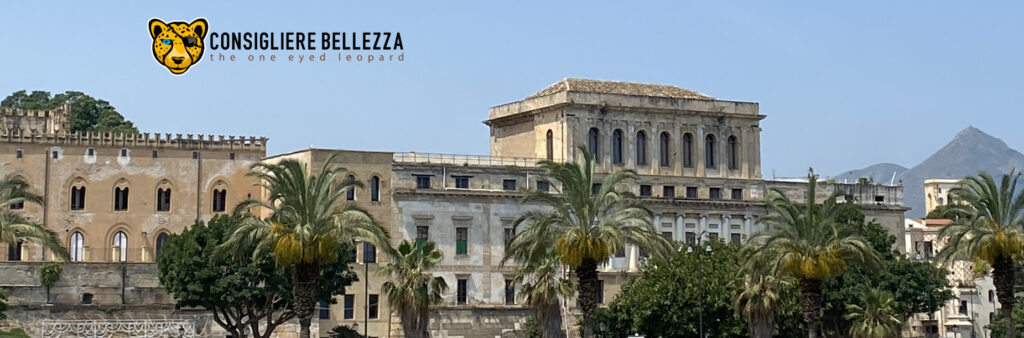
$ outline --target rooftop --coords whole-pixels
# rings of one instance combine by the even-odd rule
[[[565,78],[551,85],[526,99],[533,98],[561,92],[578,92],[601,93],[642,96],[694,99],[704,99],[713,100],[714,98],[704,94],[674,86],[668,85],[663,85],[599,80],[571,78]]]

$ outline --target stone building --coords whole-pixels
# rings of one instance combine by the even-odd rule
[[[761,175],[760,139],[762,118],[757,103],[721,100],[673,86],[576,79],[564,79],[522,100],[490,108],[486,124],[490,129],[490,156],[310,149],[265,157],[265,139],[229,138],[47,134],[28,136],[19,131],[0,135],[0,161],[11,163],[4,171],[25,176],[47,196],[47,208],[25,210],[57,231],[74,247],[73,234],[82,233],[82,260],[150,262],[158,252],[160,233],[179,231],[197,218],[206,219],[244,198],[261,193],[244,174],[253,162],[295,159],[315,169],[335,153],[334,161],[367,186],[347,197],[368,209],[386,228],[394,245],[403,239],[436,241],[445,258],[435,273],[447,280],[450,290],[430,326],[436,334],[454,337],[493,337],[515,331],[528,312],[514,296],[511,264],[502,264],[506,241],[515,233],[511,223],[525,211],[541,207],[519,202],[525,191],[537,189],[556,191],[559,187],[542,176],[536,162],[541,159],[564,161],[578,158],[583,148],[596,154],[599,174],[629,168],[639,172],[639,180],[629,187],[654,213],[653,223],[664,236],[690,245],[709,238],[742,243],[762,227],[757,220],[766,213],[764,198],[774,188],[798,198],[806,188],[806,180],[765,181]],[[321,336],[337,325],[358,326],[372,337],[398,336],[401,329],[379,290],[384,277],[375,272],[387,260],[371,246],[358,246],[354,269],[361,279],[319,313]],[[819,198],[841,189],[847,201],[861,204],[869,218],[874,218],[903,240],[902,188],[897,186],[822,183]],[[630,246],[601,266],[603,302],[611,301],[627,278],[643,266],[643,252]],[[40,248],[22,248],[21,259],[49,260]],[[74,209],[78,186],[87,190],[84,210]],[[127,210],[119,210],[119,191],[131,191]],[[171,208],[160,207],[164,188],[171,190]],[[128,239],[121,247],[115,239],[123,232]]]
[[[951,189],[959,186],[960,179],[944,179],[932,178],[924,181],[925,203],[926,214],[938,207],[943,205],[952,204],[954,200],[950,193]]]

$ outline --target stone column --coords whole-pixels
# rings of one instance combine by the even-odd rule
[[[638,247],[634,245],[627,245],[627,256],[628,262],[627,271],[633,272],[638,270]]]
[[[674,237],[676,241],[685,241],[684,217],[684,214],[677,214],[676,220]]]
[[[706,176],[705,151],[705,134],[703,125],[698,125],[696,134],[693,138],[693,148],[694,163],[696,171],[696,176],[701,177]]]
[[[660,213],[655,213],[655,215],[653,221],[653,225],[655,229],[656,232],[660,234],[661,230],[661,217]]]
[[[696,241],[702,241],[708,238],[708,233],[707,214],[703,213],[700,216],[699,227],[697,230],[700,237]]]
[[[743,224],[744,231],[748,238],[754,234],[753,225],[753,216],[749,214],[748,214],[744,216],[744,226]]]
[[[720,236],[724,242],[729,243],[731,240],[731,220],[730,215],[726,214],[722,214],[721,218],[722,220],[722,225],[720,233]]]

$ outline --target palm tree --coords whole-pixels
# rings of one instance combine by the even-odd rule
[[[751,338],[771,338],[773,331],[776,313],[781,301],[780,293],[784,282],[773,276],[755,273],[756,274],[744,274],[741,278],[733,296],[733,306],[737,315],[746,320]]]
[[[864,305],[850,304],[846,305],[847,313],[844,318],[851,321],[850,336],[854,338],[883,338],[896,336],[901,324],[900,319],[896,317],[895,303],[892,295],[887,292],[877,289],[870,289],[863,295]]]
[[[33,222],[17,212],[10,210],[10,206],[30,204],[43,206],[43,198],[30,190],[29,183],[19,176],[5,175],[0,176],[0,206],[4,207],[0,213],[0,242],[10,245],[18,245],[18,243],[30,243],[42,246],[48,249],[58,257],[65,260],[69,257],[68,252],[62,245],[56,233],[49,229],[43,224]],[[0,171],[2,171],[6,164],[0,164]]]
[[[429,272],[441,262],[443,255],[436,247],[435,242],[429,241],[416,244],[403,240],[393,254],[392,261],[381,267],[380,272],[391,277],[381,287],[382,291],[387,294],[389,303],[391,309],[398,312],[405,337],[416,338],[428,338],[429,311],[431,307],[441,303],[443,293],[447,291],[448,287],[443,277],[435,277]]]
[[[340,179],[346,169],[333,165],[334,155],[330,155],[318,172],[310,173],[305,164],[292,159],[283,160],[276,164],[258,163],[251,167],[249,175],[258,177],[267,195],[266,200],[249,199],[240,203],[235,210],[236,214],[243,217],[240,226],[222,246],[225,251],[239,251],[255,247],[254,255],[265,247],[272,250],[274,260],[279,265],[293,268],[293,284],[294,310],[300,321],[300,337],[309,338],[309,328],[318,300],[315,296],[318,283],[321,265],[333,262],[338,259],[338,245],[353,245],[359,241],[366,241],[385,249],[389,248],[385,232],[368,212],[352,202],[344,201],[347,191],[363,185],[353,179]],[[255,208],[269,209],[269,216],[262,220],[248,212]]]
[[[958,260],[972,261],[976,259],[982,260],[992,267],[993,279],[1005,326],[1006,337],[1016,337],[1011,315],[1016,301],[1013,288],[1016,282],[1015,267],[1021,260],[1024,247],[1024,234],[1021,230],[1024,220],[1021,215],[1024,208],[1024,199],[1017,192],[1018,183],[1021,173],[1013,171],[1003,176],[999,184],[988,174],[983,172],[963,179],[958,187],[949,191],[959,202],[949,211],[966,213],[969,217],[960,217],[957,221],[941,230],[938,236],[947,243],[936,257],[938,261],[946,265]]]
[[[774,275],[782,274],[796,280],[800,289],[802,313],[808,330],[808,337],[815,338],[820,336],[823,281],[842,275],[850,264],[861,264],[871,269],[881,266],[881,257],[866,239],[858,235],[852,227],[838,222],[837,218],[843,208],[856,207],[849,203],[837,203],[836,198],[842,195],[842,191],[835,191],[819,204],[816,200],[817,176],[811,171],[808,175],[808,184],[803,203],[790,200],[782,190],[773,189],[768,201],[769,214],[760,220],[770,228],[753,236],[744,249],[745,254],[748,258],[745,269],[767,268]]]
[[[636,245],[657,256],[663,256],[672,251],[672,244],[656,232],[651,222],[652,213],[628,192],[620,189],[637,179],[637,174],[631,170],[618,170],[608,174],[600,181],[594,176],[595,160],[588,150],[582,146],[583,162],[558,163],[548,160],[537,162],[548,179],[555,182],[561,187],[558,195],[538,190],[529,192],[523,199],[522,203],[536,203],[549,207],[543,210],[528,211],[514,222],[514,227],[529,225],[525,230],[518,232],[509,245],[505,257],[526,257],[544,247],[555,248],[561,261],[572,270],[578,281],[578,303],[583,315],[583,337],[588,338],[593,336],[592,322],[593,312],[598,304],[599,281],[597,270],[598,265],[610,259],[611,255],[629,244]]]
[[[552,248],[531,257],[516,269],[515,276],[513,283],[520,284],[519,298],[524,299],[533,310],[535,319],[541,326],[541,338],[559,338],[566,337],[566,333],[563,329],[563,315],[560,301],[571,295],[575,291],[572,281],[564,276],[563,266],[558,255]]]

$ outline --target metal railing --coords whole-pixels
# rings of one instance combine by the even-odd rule
[[[404,153],[393,153],[393,161],[397,163],[416,163],[439,164],[445,164],[467,166],[511,166],[532,168],[537,166],[537,162],[543,159],[535,158],[511,157],[500,157],[476,155],[465,155],[447,154],[404,152]]]

